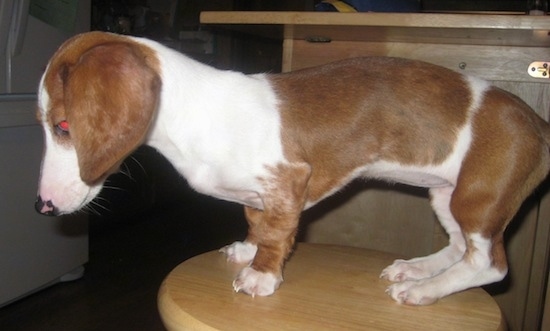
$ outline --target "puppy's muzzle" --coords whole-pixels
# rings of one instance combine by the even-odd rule
[[[42,199],[40,195],[39,194],[35,203],[35,208],[37,212],[43,215],[48,216],[54,216],[58,215],[58,211],[56,207],[53,204],[51,200],[45,201]]]

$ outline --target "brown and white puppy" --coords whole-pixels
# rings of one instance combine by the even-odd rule
[[[213,69],[150,40],[93,32],[75,37],[62,45],[52,59],[40,83],[38,116],[44,128],[46,145],[36,208],[42,213],[58,215],[71,213],[85,206],[98,194],[104,181],[137,146],[146,143],[163,153],[198,192],[243,204],[250,229],[247,239],[222,248],[229,260],[249,263],[234,280],[234,289],[253,295],[271,295],[281,283],[283,264],[292,248],[300,213],[340,189],[355,178],[375,178],[429,188],[433,209],[451,238],[449,246],[432,255],[407,261],[398,260],[382,272],[382,276],[393,282],[387,291],[398,302],[417,305],[427,304],[456,291],[501,280],[508,270],[503,244],[503,231],[524,200],[546,176],[550,168],[550,127],[520,99],[483,81],[430,64],[402,59],[377,57],[352,59],[286,74],[266,74],[250,75]]]

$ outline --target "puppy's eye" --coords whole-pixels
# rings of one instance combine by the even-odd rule
[[[69,123],[66,121],[60,121],[55,127],[57,133],[65,135],[69,134]]]

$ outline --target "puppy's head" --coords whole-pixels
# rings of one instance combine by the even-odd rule
[[[40,178],[37,209],[41,213],[54,215],[70,213],[79,209],[92,200],[99,192],[106,177],[117,170],[122,160],[143,142],[158,105],[161,85],[158,60],[153,50],[129,38],[105,33],[95,32],[77,36],[63,44],[52,58],[40,82],[38,97],[38,117],[44,129],[45,149]]]

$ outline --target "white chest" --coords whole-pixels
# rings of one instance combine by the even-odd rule
[[[208,79],[195,79],[193,84],[182,87],[182,83],[170,75],[164,80],[162,103],[156,120],[146,143],[158,149],[185,178],[192,187],[199,192],[225,200],[233,201],[258,208],[262,207],[261,197],[263,189],[258,178],[268,176],[267,166],[276,164],[284,161],[281,139],[281,125],[277,99],[268,81],[262,75],[248,76],[230,72],[218,73]],[[210,76],[207,71],[203,75]],[[181,88],[184,92],[178,93]]]

